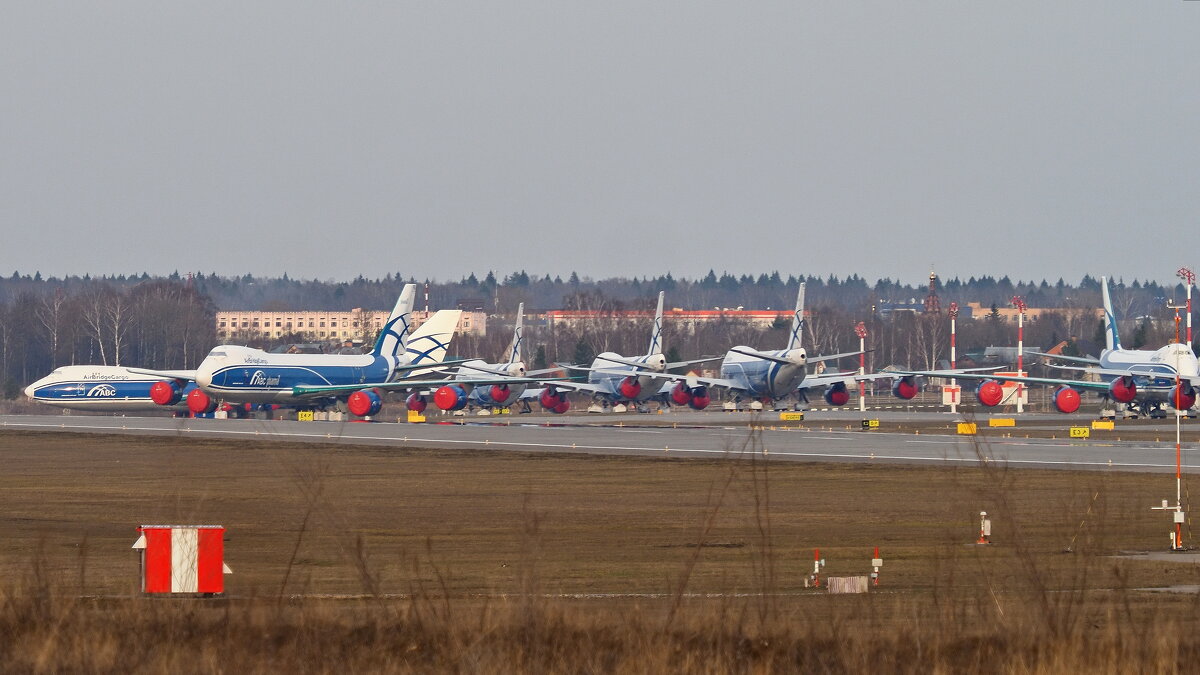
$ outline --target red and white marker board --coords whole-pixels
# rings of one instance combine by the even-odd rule
[[[218,594],[224,592],[224,574],[231,572],[223,560],[224,527],[211,525],[190,526],[176,525],[143,525],[138,528],[141,535],[132,548],[142,550],[141,587],[143,593],[185,593]]]

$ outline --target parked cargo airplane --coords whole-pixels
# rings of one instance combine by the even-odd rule
[[[801,344],[804,322],[805,284],[801,282],[787,345],[783,350],[762,351],[746,346],[735,346],[728,350],[721,364],[719,379],[667,373],[655,373],[652,378],[673,381],[660,389],[656,388],[654,394],[665,394],[672,404],[702,409],[710,402],[709,387],[727,388],[738,400],[755,399],[767,402],[781,401],[796,394],[804,401],[803,390],[825,386],[825,400],[832,405],[844,405],[850,398],[848,385],[862,379],[895,378],[893,393],[902,398],[912,398],[917,390],[913,377],[908,376],[897,378],[890,374],[860,375],[853,373],[841,373],[830,375],[807,376],[806,369],[808,364],[859,355],[858,351],[824,356],[809,357]]]
[[[1158,416],[1162,414],[1162,405],[1169,405],[1180,410],[1190,409],[1196,402],[1196,387],[1200,385],[1200,365],[1190,346],[1176,343],[1169,344],[1156,350],[1125,350],[1121,345],[1106,278],[1102,277],[1102,291],[1106,345],[1099,359],[1054,356],[1059,359],[1090,364],[1085,367],[1055,366],[1061,369],[1082,371],[1099,377],[1099,381],[1037,377],[1024,377],[953,373],[934,371],[915,374],[980,380],[975,396],[982,405],[990,407],[1000,404],[1004,395],[1000,382],[1013,382],[1057,386],[1052,398],[1055,408],[1063,413],[1073,413],[1080,408],[1082,390],[1096,391],[1103,398],[1123,404],[1132,412]]]
[[[395,380],[413,371],[428,371],[442,363],[461,313],[457,310],[438,311],[416,331],[410,341],[408,334],[416,291],[416,284],[406,284],[372,351],[365,355],[276,354],[238,345],[224,345],[214,348],[194,371],[134,371],[170,379],[155,385],[151,393],[154,400],[161,405],[175,405],[182,399],[187,382],[194,381],[198,387],[187,394],[188,409],[197,414],[213,412],[220,402],[239,404],[283,404],[288,406],[321,408],[344,403],[352,413],[363,416],[376,414],[382,405],[382,398],[370,387]],[[304,390],[324,386],[328,391]]]
[[[115,366],[73,365],[60,367],[26,387],[23,393],[34,402],[61,408],[102,412],[129,412],[161,409],[151,398],[151,388],[166,379],[133,372],[130,368]],[[197,387],[190,382],[182,391],[184,397]],[[178,410],[187,410],[181,402],[172,407]]]
[[[524,398],[529,383],[539,381],[530,378],[561,370],[557,368],[541,371],[527,371],[522,356],[523,334],[523,302],[518,306],[512,341],[506,353],[506,360],[499,363],[489,363],[481,359],[468,360],[459,364],[453,379],[437,388],[432,395],[433,402],[440,409],[446,411],[461,410],[469,405],[484,408],[506,408]],[[406,403],[409,410],[424,411],[427,405],[426,397],[419,391],[409,396]]]
[[[625,357],[612,352],[603,352],[595,357],[590,367],[568,366],[571,370],[588,371],[588,382],[559,382],[535,392],[542,406],[548,410],[559,413],[566,411],[570,407],[563,390],[589,393],[594,399],[607,403],[633,403],[641,406],[659,394],[663,373],[669,369],[715,360],[720,357],[712,357],[671,363],[667,362],[662,350],[663,312],[665,293],[660,291],[649,346],[646,355],[638,357]]]

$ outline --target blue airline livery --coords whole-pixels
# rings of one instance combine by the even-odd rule
[[[155,385],[167,381],[161,377],[154,377],[132,371],[128,368],[116,366],[73,365],[60,367],[26,387],[24,393],[30,399],[38,403],[69,409],[105,412],[123,412],[142,411],[160,408],[151,398],[151,390]],[[185,390],[189,393],[196,388],[194,383]],[[178,401],[175,408],[181,410],[185,408]]]

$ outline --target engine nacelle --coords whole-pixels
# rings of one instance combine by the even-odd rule
[[[411,393],[406,399],[405,404],[407,410],[415,412],[419,414],[424,412],[427,408],[427,401],[423,396],[417,393]]]
[[[511,390],[507,384],[498,384],[496,385],[492,385],[489,389],[489,395],[492,401],[497,404],[505,404],[511,395]]]
[[[701,386],[692,390],[692,395],[691,400],[688,405],[693,409],[698,411],[703,410],[710,404],[711,399],[706,388]]]
[[[182,398],[182,390],[178,382],[171,380],[164,380],[155,383],[150,390],[150,398],[155,404],[163,406],[172,406],[177,404]]]
[[[1055,391],[1053,395],[1053,402],[1056,408],[1062,413],[1067,414],[1077,412],[1081,403],[1081,397],[1080,392],[1068,386],[1062,386]]]
[[[918,391],[914,376],[909,375],[895,379],[892,389],[893,396],[905,400],[909,400],[915,397]]]
[[[680,406],[691,405],[693,398],[692,390],[683,382],[678,382],[671,390],[670,396],[671,402],[675,405]]]
[[[1110,383],[1109,393],[1112,399],[1121,403],[1129,403],[1135,400],[1137,393],[1136,383],[1131,376],[1122,376],[1115,379]]]
[[[1187,383],[1181,383],[1172,389],[1171,398],[1171,405],[1177,410],[1189,410],[1196,402],[1196,390]]]
[[[1004,394],[1002,385],[997,380],[985,380],[979,384],[976,390],[976,397],[979,403],[987,407],[993,407],[999,404],[1003,400]]]
[[[188,409],[191,413],[196,415],[213,413],[216,410],[218,405],[216,400],[209,396],[202,390],[197,388],[188,393],[186,400]]]
[[[544,389],[539,397],[539,403],[545,409],[557,414],[561,414],[567,412],[571,406],[565,393],[558,392],[551,387]]]
[[[637,377],[633,376],[628,376],[622,380],[618,386],[618,394],[628,400],[635,400],[641,392],[641,385]]]
[[[383,403],[382,399],[376,391],[372,390],[363,390],[352,393],[348,398],[347,405],[349,412],[356,416],[365,417],[376,415],[381,410]]]
[[[466,391],[463,387],[455,385],[447,385],[441,387],[434,392],[434,402],[437,407],[444,411],[454,411],[461,410],[466,407],[468,399],[468,395]]]
[[[827,404],[834,406],[840,406],[844,405],[849,401],[850,395],[848,388],[844,382],[837,382],[829,386],[824,393],[824,398]],[[911,396],[907,396],[906,398],[911,398]]]

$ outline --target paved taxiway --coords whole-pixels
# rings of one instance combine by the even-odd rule
[[[744,425],[748,415],[688,414],[655,417],[655,422],[675,422],[679,427],[615,426],[636,424],[638,416],[610,416],[602,420],[588,416],[476,418],[455,418],[455,424],[423,424],[270,421],[44,415],[0,415],[0,429],[130,434],[172,437],[242,439],[375,445],[390,447],[476,449],[676,457],[717,458],[744,451],[749,435]],[[853,430],[820,430],[811,427],[820,422],[810,420],[808,429],[766,429],[760,436],[768,458],[779,461],[826,461],[900,463],[935,465],[977,465],[983,460],[1030,468],[1171,472],[1175,465],[1174,443],[1122,442],[1100,440],[991,438],[976,445],[969,437]],[[1191,444],[1184,446],[1184,471],[1200,474],[1200,452]],[[943,413],[895,413],[875,417],[899,419],[948,420]],[[859,419],[847,411],[845,421]]]

